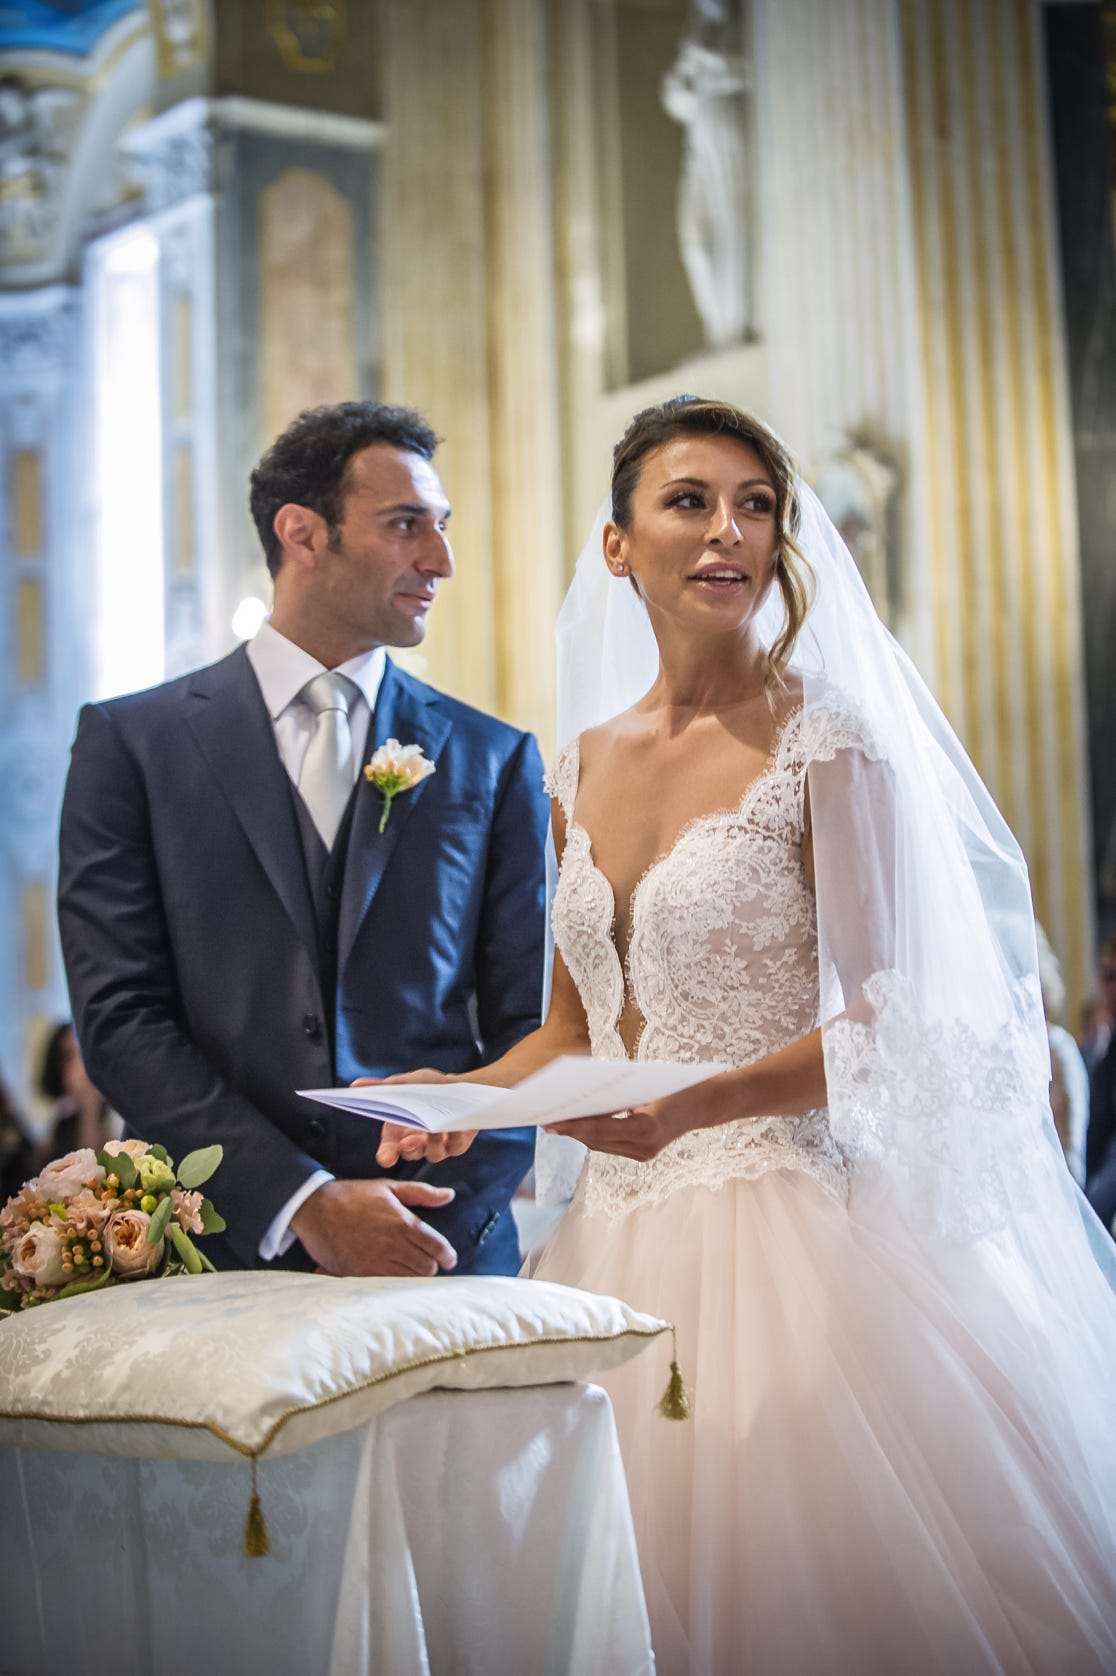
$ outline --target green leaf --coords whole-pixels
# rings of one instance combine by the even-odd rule
[[[202,1221],[202,1233],[206,1235],[225,1231],[227,1224],[225,1220],[215,1208],[211,1200],[207,1198],[203,1198],[199,1213]]]
[[[55,1295],[55,1300],[94,1291],[104,1286],[112,1276],[111,1266],[94,1280],[72,1282]]]
[[[148,1243],[156,1244],[163,1235],[166,1229],[173,1210],[173,1201],[168,1193],[160,1201],[156,1209],[151,1215],[151,1220],[147,1235]]]
[[[214,1265],[202,1250],[198,1249],[198,1254],[204,1270],[211,1273],[216,1273],[217,1271]]]
[[[106,1174],[115,1174],[119,1181],[121,1190],[134,1186],[137,1178],[137,1171],[131,1158],[126,1152],[114,1155],[103,1152],[99,1156],[98,1160],[106,1170]]]
[[[209,1179],[223,1159],[223,1147],[218,1144],[202,1148],[189,1153],[179,1165],[177,1174],[180,1187],[189,1190],[193,1190]]]
[[[21,1306],[21,1292],[0,1288],[0,1311],[18,1311]]]
[[[169,1156],[165,1148],[160,1143],[155,1143],[149,1147],[150,1153],[161,1161],[168,1164],[170,1163]]]
[[[177,1222],[172,1222],[170,1226],[170,1236],[176,1251],[181,1258],[186,1271],[191,1274],[201,1274],[203,1266],[201,1255],[188,1236]]]
[[[67,1208],[64,1203],[57,1201],[51,1201],[48,1206],[49,1210],[61,1220],[65,1222],[67,1218]]]

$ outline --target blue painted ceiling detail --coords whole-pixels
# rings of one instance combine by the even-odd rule
[[[20,3],[6,3],[0,0],[0,51],[45,49],[84,56],[91,52],[102,35],[123,16],[143,10],[143,0],[52,0],[24,0]]]

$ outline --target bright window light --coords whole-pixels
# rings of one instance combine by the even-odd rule
[[[159,337],[159,245],[153,233],[138,226],[101,241],[90,253],[89,292],[93,345],[93,481],[96,572],[93,673],[96,697],[102,698],[156,684],[165,676],[163,493]]]
[[[268,614],[268,608],[264,601],[255,596],[247,596],[240,601],[233,614],[231,622],[232,630],[239,640],[245,641],[253,638]]]

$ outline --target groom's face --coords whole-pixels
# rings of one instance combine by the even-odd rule
[[[434,466],[421,455],[386,443],[375,443],[354,456],[349,464],[341,520],[332,530],[317,574],[318,606],[362,645],[414,646],[424,639],[427,617],[441,581],[452,576],[455,567],[446,529],[451,510]]]

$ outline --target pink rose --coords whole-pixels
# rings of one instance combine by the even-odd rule
[[[67,1220],[81,1232],[89,1234],[99,1234],[103,1228],[106,1218],[119,1201],[113,1198],[103,1201],[89,1189],[84,1189],[67,1204]]]
[[[185,1191],[175,1188],[171,1193],[173,1208],[173,1215],[185,1232],[200,1234],[204,1231],[200,1212],[204,1195],[195,1191]]]
[[[36,1221],[15,1244],[12,1254],[12,1265],[16,1272],[30,1280],[38,1287],[61,1286],[67,1279],[62,1267],[63,1249],[62,1238],[57,1229]]]
[[[47,1201],[65,1202],[93,1182],[100,1184],[105,1179],[105,1169],[98,1164],[96,1155],[91,1148],[81,1148],[47,1164],[31,1185],[41,1198]]]
[[[164,1239],[151,1243],[146,1239],[152,1218],[143,1211],[131,1209],[115,1212],[107,1221],[102,1236],[105,1254],[111,1261],[113,1272],[125,1278],[140,1278],[153,1272],[163,1259]]]
[[[109,1139],[102,1149],[113,1157],[124,1153],[134,1160],[147,1154],[150,1149],[148,1143],[134,1138],[124,1139]]]

